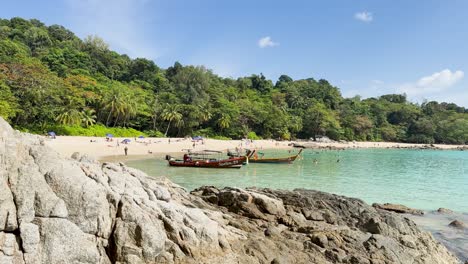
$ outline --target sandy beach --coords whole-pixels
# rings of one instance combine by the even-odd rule
[[[66,157],[70,157],[75,152],[88,155],[96,158],[100,160],[107,159],[114,159],[125,155],[124,148],[127,147],[128,151],[127,153],[129,158],[159,156],[170,153],[181,153],[188,149],[197,150],[206,150],[204,149],[225,151],[228,149],[242,148],[257,149],[291,149],[290,144],[294,142],[286,141],[264,140],[255,140],[251,142],[248,140],[225,140],[205,139],[203,141],[194,142],[190,139],[178,138],[146,138],[142,139],[136,138],[130,138],[131,141],[127,144],[121,143],[124,138],[113,138],[112,141],[106,141],[106,139],[101,137],[58,136],[54,139],[44,137],[46,144]],[[312,142],[296,142],[295,143],[314,148],[334,148],[338,149],[359,148],[422,148],[428,146],[424,144],[417,144],[386,142],[332,142],[328,143]],[[432,147],[440,149],[455,149],[464,148],[464,145],[441,145],[437,144]]]
[[[279,142],[271,140],[257,140],[252,142],[245,140],[222,140],[206,139],[195,142],[190,139],[182,138],[146,138],[142,139],[136,138],[130,138],[131,141],[127,144],[122,144],[123,138],[113,138],[112,141],[106,141],[106,139],[101,137],[58,136],[54,139],[46,138],[46,144],[66,157],[70,157],[75,152],[92,156],[100,160],[104,160],[114,159],[125,155],[124,148],[127,147],[127,153],[129,157],[142,157],[159,156],[171,153],[180,153],[184,152],[188,149],[195,150],[214,150],[225,151],[228,149],[242,148],[255,149],[290,149],[289,142]]]

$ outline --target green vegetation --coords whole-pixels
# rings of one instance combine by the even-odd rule
[[[177,62],[167,69],[161,69],[152,61],[142,58],[133,59],[110,50],[103,40],[95,36],[88,37],[82,40],[63,27],[58,25],[46,26],[41,21],[13,18],[9,20],[0,20],[0,115],[17,128],[41,134],[53,128],[58,134],[103,136],[106,132],[120,136],[148,135],[153,136],[176,136],[201,135],[224,139],[231,138],[315,138],[325,135],[333,139],[378,141],[376,140],[427,143],[452,143],[463,144],[468,141],[468,119],[467,110],[454,104],[433,102],[426,102],[420,105],[408,102],[405,95],[392,94],[363,100],[359,97],[343,98],[338,88],[323,80],[306,79],[295,80],[283,74],[275,84],[260,74],[235,79],[219,77],[202,66],[184,66]]]

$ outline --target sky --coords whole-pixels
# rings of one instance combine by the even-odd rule
[[[468,108],[468,82],[464,76],[468,71],[468,0],[380,0],[293,0],[285,1],[263,0],[249,1],[243,0],[78,0],[1,0],[0,18],[18,17],[39,19],[48,25],[61,24],[83,38],[89,35],[98,35],[108,43],[113,50],[127,54],[132,58],[141,57],[152,59],[161,67],[166,68],[178,61],[183,64],[203,65],[224,77],[238,77],[262,73],[275,82],[281,74],[286,74],[295,79],[313,78],[326,79],[339,88],[345,98],[359,95],[364,98],[391,93],[406,93],[411,101],[420,103],[426,100],[453,102]]]

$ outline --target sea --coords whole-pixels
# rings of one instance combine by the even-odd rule
[[[468,260],[468,231],[456,231],[446,226],[455,218],[462,219],[468,225],[468,152],[451,150],[381,149],[314,150],[306,149],[296,161],[290,164],[265,164],[251,163],[239,169],[214,169],[169,167],[164,157],[129,161],[127,165],[137,168],[154,177],[165,176],[188,190],[205,185],[239,187],[263,187],[292,190],[298,188],[312,189],[361,199],[368,203],[396,203],[427,211],[426,217],[421,219],[413,219],[421,226],[432,233],[463,260]],[[265,157],[278,157],[292,155],[286,150],[261,150]],[[434,211],[442,207],[457,212],[452,216],[438,216]]]

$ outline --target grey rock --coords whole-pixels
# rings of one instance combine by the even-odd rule
[[[392,204],[388,203],[382,204],[374,203],[372,206],[379,209],[390,211],[398,213],[419,215],[423,215],[424,213],[424,211],[407,207],[403,205],[397,204]]]
[[[323,248],[327,247],[328,245],[328,239],[326,235],[322,233],[318,233],[311,236],[311,241],[315,244]]]
[[[320,221],[325,221],[325,220],[322,214],[318,211],[306,210],[302,210],[302,212],[304,216],[307,220]]]
[[[25,253],[33,253],[37,251],[38,247],[40,241],[39,228],[37,225],[30,223],[22,223],[20,226],[20,235],[22,243],[22,246]]]
[[[452,210],[444,208],[440,208],[436,211],[439,213],[444,214],[453,214],[454,212]]]
[[[399,215],[372,207],[359,200],[315,191],[298,189],[293,191],[285,191],[265,189],[242,189],[225,188],[214,191],[212,186],[208,192],[202,186],[192,193],[203,198],[215,195],[219,198],[213,200],[223,200],[225,194],[229,192],[229,199],[212,206],[224,207],[233,213],[237,220],[235,226],[240,229],[248,231],[251,238],[259,230],[258,225],[268,227],[262,230],[263,238],[257,239],[269,239],[276,243],[270,247],[280,249],[283,244],[295,258],[289,259],[290,263],[384,263],[457,263],[458,260],[428,233],[419,230],[413,222]],[[256,219],[255,224],[243,220],[246,216],[245,211],[237,209],[239,203],[246,203],[248,199],[240,193],[258,193],[263,194],[273,199],[281,200],[284,208],[288,208],[286,215],[279,213],[272,218]],[[279,233],[269,225],[276,222],[283,223],[288,227],[287,231]],[[311,212],[319,212],[325,221],[315,221],[319,216],[313,216]],[[251,249],[246,253],[253,255],[264,254]],[[275,256],[270,252],[269,256]]]
[[[2,175],[2,170],[0,170],[0,231],[12,231],[17,229],[18,225],[16,217],[16,208],[11,191],[6,180],[6,175]]]
[[[78,160],[79,160],[81,156],[79,152],[75,152],[71,155],[71,159]]]
[[[21,246],[19,243],[19,238],[13,234],[9,233],[0,232],[0,264],[23,264],[25,263],[23,258],[24,256],[21,250]]]
[[[35,258],[39,263],[100,263],[100,256],[96,239],[94,236],[84,233],[77,225],[65,219],[55,218],[35,218],[37,219],[33,222],[38,225],[40,230],[40,240],[39,249]]]
[[[465,224],[462,222],[458,220],[456,220],[452,221],[450,224],[449,222],[449,226],[460,229],[464,229],[465,228]]]

